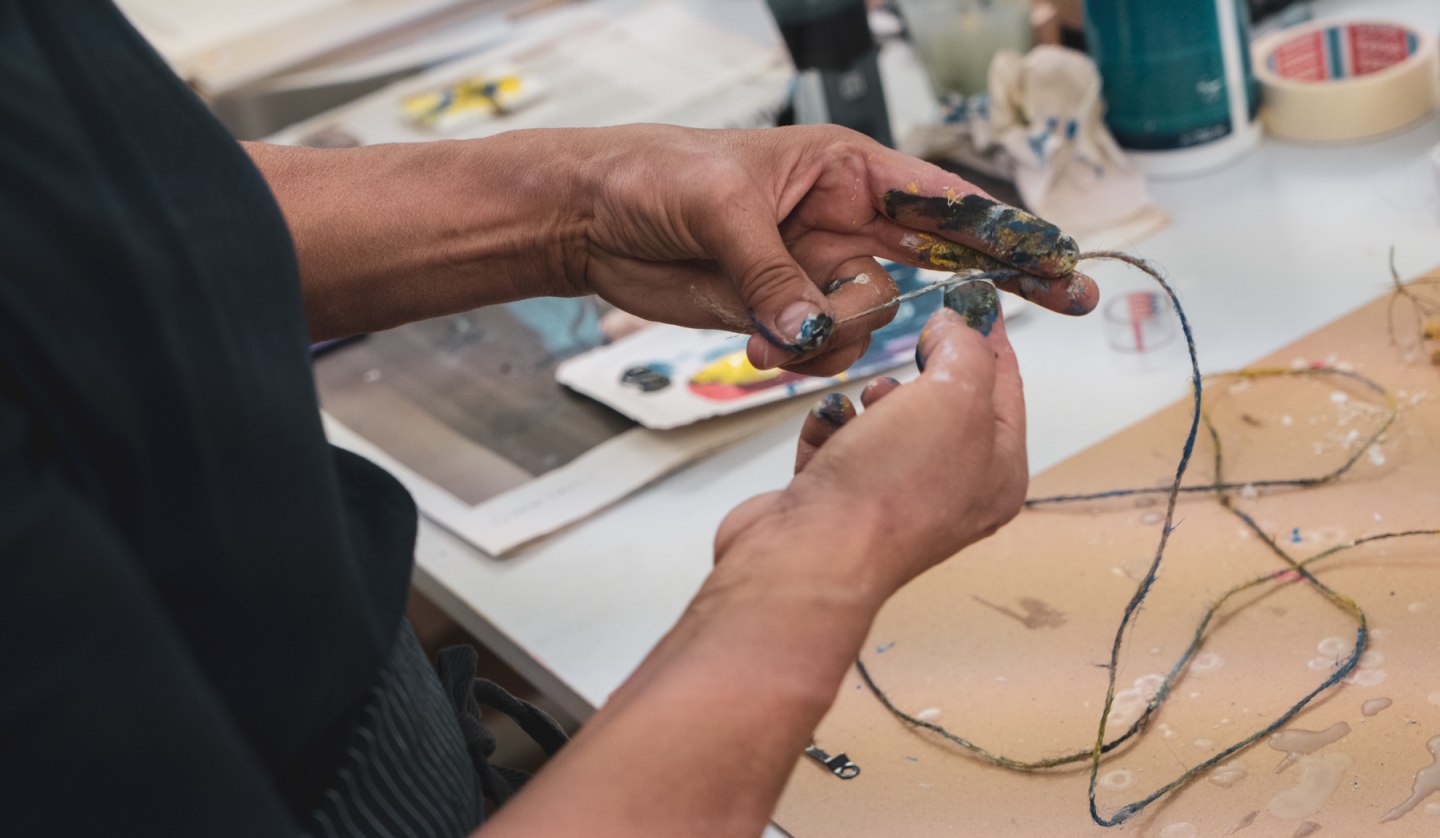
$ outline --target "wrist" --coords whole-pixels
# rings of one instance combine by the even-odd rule
[[[379,330],[420,319],[529,297],[580,294],[572,278],[583,275],[589,200],[578,177],[580,151],[567,149],[563,131],[506,133],[486,140],[386,145],[349,149],[302,149],[250,144],[247,149],[270,185],[289,226],[297,252],[307,317],[315,338]]]
[[[837,504],[833,498],[808,498],[792,484],[791,489],[756,498],[736,509],[722,525],[717,541],[716,568],[702,591],[749,599],[774,600],[778,606],[809,607],[872,615],[906,580],[898,571],[903,564],[887,551],[886,515],[878,507]]]
[[[507,132],[484,140],[449,143],[441,153],[454,156],[444,164],[446,197],[436,202],[438,207],[461,210],[449,224],[454,249],[447,258],[474,281],[492,285],[503,275],[503,299],[485,299],[484,303],[543,296],[574,296],[584,293],[583,281],[596,178],[573,131],[526,131]]]

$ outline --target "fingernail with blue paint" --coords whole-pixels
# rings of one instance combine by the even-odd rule
[[[946,290],[944,298],[945,306],[961,315],[967,325],[986,336],[990,334],[1000,315],[1000,306],[997,289],[990,281],[976,279],[956,285]]]
[[[812,415],[832,428],[838,428],[844,425],[855,413],[853,405],[848,397],[840,393],[831,393],[824,396],[811,411]]]
[[[776,319],[774,329],[769,328],[751,312],[751,318],[758,332],[771,344],[797,354],[811,352],[822,346],[834,330],[834,319],[821,311],[814,303],[798,301],[786,307]]]

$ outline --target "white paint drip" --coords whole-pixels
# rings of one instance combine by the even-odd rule
[[[1250,812],[1235,823],[1222,834],[1226,837],[1234,834],[1251,826],[1259,815],[1259,811],[1255,810]]]
[[[1427,697],[1427,701],[1434,705],[1440,705],[1440,691],[1433,691]]]
[[[1297,819],[1306,818],[1318,812],[1325,804],[1344,778],[1353,761],[1348,754],[1333,752],[1320,756],[1303,756],[1299,761],[1301,772],[1296,786],[1277,793],[1267,805],[1267,811],[1274,816],[1284,819]]]
[[[1302,756],[1310,754],[1342,738],[1351,732],[1351,727],[1343,720],[1322,731],[1311,731],[1299,729],[1289,729],[1272,734],[1268,741],[1272,749],[1286,753],[1286,756],[1276,768],[1277,773],[1282,771]]]
[[[1440,788],[1440,735],[1432,738],[1426,744],[1432,756],[1432,764],[1417,771],[1410,797],[1398,805],[1381,818],[1382,823],[1399,819]]]
[[[1162,829],[1159,834],[1160,838],[1195,838],[1198,834],[1197,828],[1193,824],[1186,822],[1181,822],[1169,825]]]
[[[932,707],[921,710],[916,714],[916,718],[925,721],[933,721],[941,716],[942,712],[940,708]]]
[[[1339,656],[1348,655],[1352,648],[1351,641],[1346,638],[1332,636],[1325,638],[1317,644],[1317,651],[1325,655]]]
[[[1426,608],[1426,603],[1418,601],[1408,604],[1407,609],[1412,613],[1418,613],[1424,611]]]
[[[1190,664],[1190,671],[1197,673],[1208,673],[1216,671],[1224,667],[1225,663],[1225,659],[1219,654],[1212,652],[1203,652],[1195,657]]]
[[[1120,573],[1133,581],[1140,581],[1147,575],[1150,565],[1153,561],[1153,557],[1140,557],[1128,561],[1118,567]]]
[[[1211,783],[1223,788],[1229,788],[1245,778],[1248,772],[1244,765],[1237,762],[1220,764],[1209,773],[1208,778]]]
[[[1371,687],[1376,686],[1384,682],[1388,675],[1387,670],[1362,668],[1355,670],[1349,675],[1343,679],[1343,683],[1361,687]]]
[[[1386,458],[1384,453],[1378,443],[1371,445],[1367,452],[1367,458],[1370,463],[1375,466],[1383,466],[1386,462]]]
[[[1386,697],[1382,697],[1368,700],[1362,704],[1361,709],[1362,715],[1366,717],[1372,717],[1390,707],[1393,703],[1392,699]]]
[[[1134,784],[1136,776],[1128,769],[1119,769],[1108,773],[1099,778],[1098,784],[1105,789],[1115,791],[1122,790]]]
[[[1346,404],[1349,400],[1349,396],[1345,393],[1341,391],[1335,391],[1330,394],[1330,401],[1337,405]]]
[[[1151,673],[1135,679],[1131,688],[1116,692],[1111,707],[1110,723],[1119,726],[1126,726],[1137,720],[1142,714],[1150,700],[1154,698],[1165,679],[1159,674]]]
[[[1157,673],[1151,673],[1138,677],[1133,683],[1133,687],[1142,694],[1143,698],[1147,701],[1155,696],[1159,691],[1165,680],[1164,675]]]
[[[1322,731],[1311,731],[1299,729],[1289,729],[1272,734],[1268,743],[1273,749],[1292,754],[1310,754],[1317,750],[1338,740],[1351,732],[1350,726],[1343,720]]]

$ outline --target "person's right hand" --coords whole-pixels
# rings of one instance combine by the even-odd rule
[[[916,357],[924,369],[917,380],[903,385],[884,378],[872,382],[862,396],[863,414],[858,415],[848,399],[832,393],[808,416],[800,435],[796,474],[788,488],[747,500],[723,521],[716,539],[716,561],[722,561],[737,545],[784,541],[788,550],[763,550],[766,566],[750,573],[797,573],[813,579],[838,571],[883,598],[918,574],[995,531],[1020,511],[1028,484],[1023,394],[1014,352],[1007,340],[994,287],[983,281],[971,281],[947,293],[947,306],[933,315],[921,335]],[[869,567],[834,567],[827,545],[864,543]]]

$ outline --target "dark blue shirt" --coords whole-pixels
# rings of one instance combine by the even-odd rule
[[[364,693],[391,651],[407,592],[416,514],[406,493],[378,468],[327,446],[319,423],[292,241],[276,203],[246,154],[108,3],[97,0],[0,0],[0,834],[273,835],[290,833],[335,769]]]

